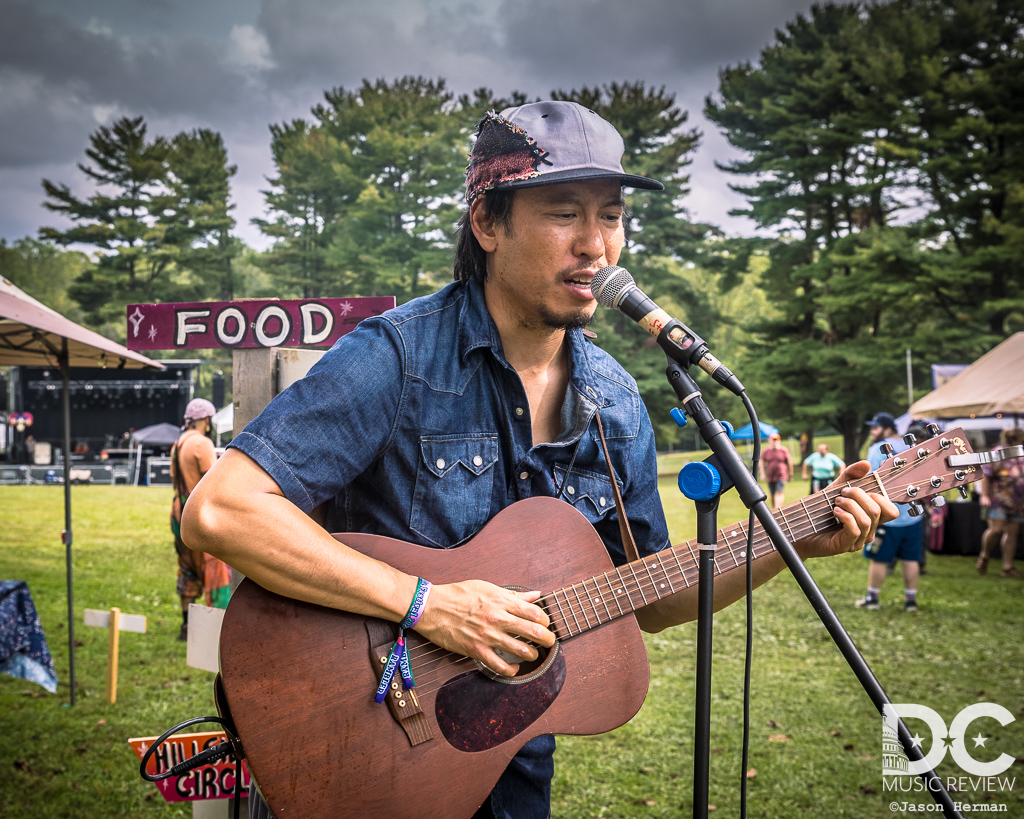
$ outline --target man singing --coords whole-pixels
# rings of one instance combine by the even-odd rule
[[[589,286],[596,271],[618,261],[624,244],[623,187],[662,190],[662,184],[622,170],[623,140],[612,125],[580,104],[549,100],[489,114],[480,122],[467,173],[466,201],[454,267],[455,283],[363,323],[337,343],[303,379],[276,398],[239,436],[191,497],[183,524],[186,543],[222,558],[263,587],[283,595],[398,623],[409,611],[419,579],[350,550],[327,533],[360,530],[442,549],[462,545],[498,512],[520,499],[547,495],[574,504],[593,524],[616,565],[626,561],[594,416],[600,417],[640,555],[652,554],[670,545],[658,491],[653,429],[632,377],[581,332],[597,310]],[[537,591],[515,592],[469,577],[461,582],[433,586],[414,629],[438,646],[477,660],[499,675],[514,676],[519,662],[536,659],[538,651],[518,638],[549,648],[555,641]],[[517,754],[476,815],[525,819],[549,817],[554,738],[534,738]],[[830,555],[861,548],[872,536],[880,518],[897,514],[887,500],[851,487],[838,499],[835,513],[841,528],[798,543],[802,556]],[[695,618],[697,594],[693,587],[636,612],[642,629],[656,631]],[[716,606],[725,606],[743,595],[744,571],[735,569],[715,581]],[[765,582],[785,565],[774,553],[755,560],[755,582]],[[865,462],[846,469],[841,479],[860,478],[869,468]]]

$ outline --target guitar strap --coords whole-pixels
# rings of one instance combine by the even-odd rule
[[[605,438],[599,412],[595,411],[595,417],[600,440],[607,466],[617,510],[617,515],[623,548],[628,562],[634,562],[640,559],[636,545],[630,529],[623,500],[619,490],[615,474]]]

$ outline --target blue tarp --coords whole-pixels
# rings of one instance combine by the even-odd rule
[[[734,440],[753,440],[753,429],[752,425],[748,423],[734,432],[730,437]],[[759,426],[761,437],[764,441],[772,434],[776,434],[780,431],[775,427],[760,421]]]

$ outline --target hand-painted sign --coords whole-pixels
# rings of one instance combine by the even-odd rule
[[[270,300],[250,300],[227,302],[132,304],[127,305],[127,347],[131,350],[286,347],[328,347],[356,326],[362,319],[382,313],[396,305],[395,297],[354,297],[342,299]]]
[[[231,756],[213,763],[201,766],[177,777],[172,776],[154,783],[167,802],[209,800],[230,798],[234,795],[235,783],[235,762]],[[162,773],[200,752],[226,740],[226,735],[222,732],[189,733],[171,736],[152,756],[147,767],[147,772],[151,774]],[[157,737],[147,737],[128,740],[140,761]],[[242,795],[248,795],[249,776],[244,760],[242,766]]]

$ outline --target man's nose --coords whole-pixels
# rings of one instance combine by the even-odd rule
[[[588,217],[580,220],[579,228],[575,241],[574,250],[576,255],[596,259],[603,257],[605,250],[605,238],[597,217]]]

